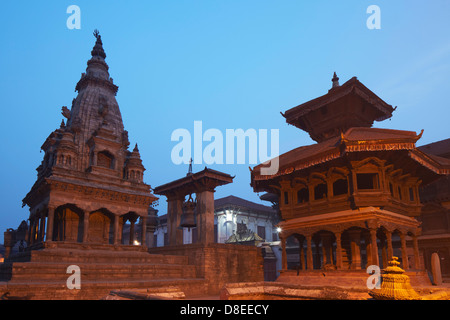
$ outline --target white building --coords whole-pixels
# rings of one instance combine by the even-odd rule
[[[219,243],[223,243],[238,230],[238,224],[242,224],[248,229],[252,231],[262,238],[267,242],[278,241],[278,236],[275,225],[278,221],[278,217],[275,211],[272,207],[251,202],[235,196],[230,196],[214,200],[215,208],[215,216],[214,223],[215,241]],[[163,215],[158,217],[159,222],[156,230],[154,234],[154,245],[159,247],[167,244],[167,215]],[[195,243],[197,238],[197,228],[190,229],[184,228],[183,239],[183,244]]]

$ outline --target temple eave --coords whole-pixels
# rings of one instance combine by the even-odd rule
[[[420,226],[420,222],[413,218],[387,210],[382,209],[375,207],[367,207],[354,210],[346,210],[304,217],[293,218],[279,223],[283,233],[283,237],[287,237],[301,230],[308,232],[314,233],[320,230],[325,230],[337,232],[341,231],[352,226],[364,228],[375,227],[383,227],[390,231],[399,228],[404,228],[410,231],[416,231]]]

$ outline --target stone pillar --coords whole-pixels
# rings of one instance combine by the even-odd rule
[[[28,228],[27,232],[26,239],[28,246],[31,245],[32,237],[32,233],[33,219],[30,214],[30,216],[28,220],[29,221]],[[48,224],[47,227],[48,229]],[[47,234],[48,236],[48,231]]]
[[[48,207],[48,212],[47,214],[48,218],[47,225],[46,240],[47,242],[52,241],[53,241],[53,237],[54,221],[55,208],[51,207]]]
[[[281,242],[282,256],[282,264],[281,266],[282,270],[287,270],[287,262],[286,245],[286,239],[287,238],[284,237],[280,238]]]
[[[198,236],[199,242],[205,244],[214,243],[214,190],[205,190],[196,194],[197,200],[197,204],[196,208],[197,218],[196,216],[197,224]]]
[[[140,218],[141,222],[141,246],[146,246],[146,234],[147,222],[146,224],[147,218],[145,216]]]
[[[336,241],[336,265],[338,270],[340,270],[343,268],[342,259],[342,255],[341,236],[341,232],[337,232],[335,233]]]
[[[311,235],[307,235],[306,237],[307,243],[307,270],[312,270],[314,269],[313,262],[312,245],[312,237]]]
[[[414,266],[416,270],[419,270],[420,268],[420,259],[419,252],[418,239],[416,234],[414,234],[412,238],[413,238],[413,242],[414,260]]]
[[[116,214],[114,214],[114,218],[113,233],[114,231],[113,238],[113,243],[114,245],[118,245],[120,242],[119,231],[119,224],[120,216]]]
[[[408,257],[407,253],[406,238],[406,234],[402,232],[400,234],[401,244],[402,262],[402,267],[404,270],[408,270],[409,268]]]
[[[89,241],[89,213],[88,211],[84,211],[83,214],[83,237],[82,242],[84,243],[88,243]]]
[[[376,265],[379,266],[378,248],[377,243],[377,239],[376,232],[377,232],[376,228],[371,228],[370,231],[371,249],[371,261],[372,265]]]
[[[178,228],[179,227],[182,210],[182,204],[184,200],[184,197],[178,196],[174,196],[167,199],[168,204],[167,225],[168,239],[169,245],[179,245],[183,244],[183,230]],[[198,223],[198,218],[197,221]]]
[[[355,230],[349,230],[348,232],[350,237],[351,257],[351,269],[356,270],[361,269],[361,256],[360,251],[361,231],[357,229]]]
[[[392,260],[393,255],[392,238],[392,232],[390,231],[386,231],[386,235],[387,249],[387,259],[388,261]]]
[[[39,234],[38,239],[39,237],[39,241],[44,241],[45,233],[45,224],[46,226],[45,216],[44,212],[41,212],[40,215],[40,219]]]
[[[30,223],[30,245],[34,244],[36,241],[36,229],[37,219],[36,215],[34,215]]]
[[[130,218],[130,223],[129,240],[129,245],[133,245],[134,243],[135,237],[134,239],[135,224],[136,218]]]

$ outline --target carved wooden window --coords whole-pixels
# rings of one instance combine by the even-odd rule
[[[113,164],[114,159],[113,155],[106,151],[102,151],[97,154],[97,165],[103,167],[113,169],[114,163]]]
[[[394,196],[394,192],[392,183],[390,181],[389,184],[389,188],[391,196]]]
[[[288,192],[284,192],[284,203],[285,205],[289,204],[289,194]]]
[[[343,195],[348,193],[348,184],[347,179],[337,179],[333,184],[333,194],[334,196]]]
[[[297,203],[305,203],[309,201],[309,192],[307,188],[303,188],[299,190],[298,189],[297,196]]]
[[[410,187],[409,190],[409,197],[411,202],[413,202],[415,199],[414,195],[414,191],[412,187]]]
[[[357,185],[358,189],[368,190],[373,189],[379,189],[379,180],[378,173],[358,173],[357,176]]]
[[[314,189],[314,196],[315,200],[317,200],[322,199],[327,197],[327,185],[324,183],[319,183],[321,184],[316,185]]]

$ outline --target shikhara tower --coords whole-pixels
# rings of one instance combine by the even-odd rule
[[[87,244],[118,245],[124,243],[132,243],[136,240],[145,245],[146,221],[149,205],[157,199],[151,192],[151,187],[143,182],[144,169],[137,145],[129,152],[128,132],[124,128],[119,107],[115,97],[118,89],[110,75],[100,34],[96,30],[94,34],[96,38],[95,46],[91,52],[92,57],[87,63],[86,71],[76,85],[77,97],[73,99],[71,108],[62,107],[62,113],[67,122],[62,121],[61,126],[50,134],[41,147],[45,153],[42,163],[37,169],[37,181],[23,200],[23,204],[30,207],[30,227],[27,241],[32,248],[41,248],[43,244],[66,242],[75,242]],[[122,239],[123,224],[130,220],[132,230],[139,217],[142,224],[141,239],[134,239],[134,232],[130,232],[130,239]]]

